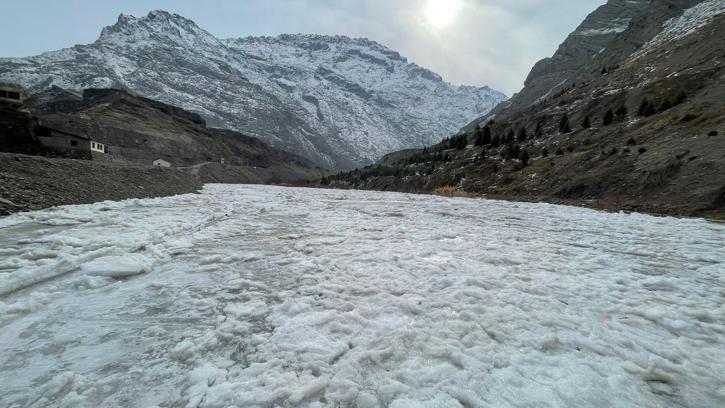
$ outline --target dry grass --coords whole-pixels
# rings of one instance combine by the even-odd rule
[[[434,190],[433,193],[440,196],[447,197],[474,197],[476,194],[469,193],[452,186],[443,186],[445,187],[440,187]]]

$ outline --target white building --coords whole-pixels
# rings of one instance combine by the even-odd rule
[[[162,159],[158,159],[153,161],[153,166],[162,167],[171,167],[171,163]]]
[[[90,148],[92,152],[105,153],[106,153],[105,146],[106,145],[93,141],[91,141],[90,144]]]

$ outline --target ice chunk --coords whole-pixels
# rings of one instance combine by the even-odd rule
[[[81,271],[88,275],[97,276],[102,276],[114,278],[121,278],[150,272],[152,269],[152,262],[146,256],[138,254],[127,254],[120,256],[109,256],[97,258],[91,261],[86,263],[81,266]]]

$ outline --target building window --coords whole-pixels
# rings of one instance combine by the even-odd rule
[[[7,92],[7,97],[11,99],[20,100],[20,94],[17,92]]]
[[[95,152],[104,153],[105,153],[105,145],[104,145],[100,143],[91,141],[90,144],[91,150]]]
[[[35,132],[37,136],[45,137],[49,137],[52,136],[51,131],[49,128],[40,126],[36,128]]]
[[[78,144],[76,140],[71,140],[70,143],[71,146],[77,146]]]
[[[0,97],[4,97],[3,98],[7,97],[7,92],[3,90],[0,90]]]

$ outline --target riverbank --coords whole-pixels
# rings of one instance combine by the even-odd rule
[[[18,212],[37,210],[60,205],[85,204],[109,200],[116,200],[170,196],[196,192],[202,188],[203,184],[199,179],[177,169],[146,166],[138,166],[83,160],[49,158],[16,154],[0,153],[0,216]]]

